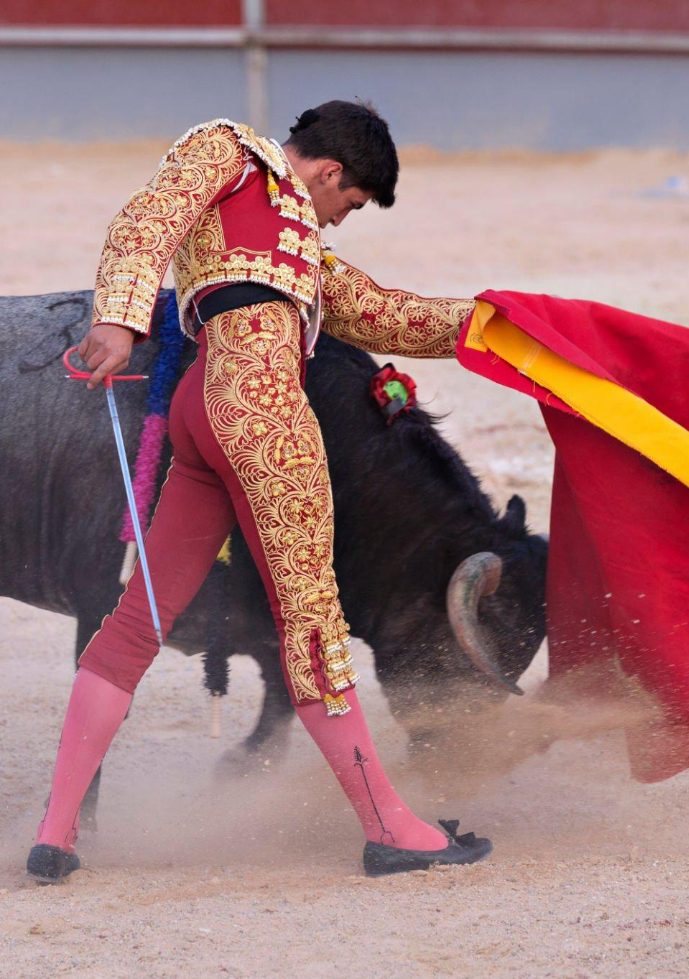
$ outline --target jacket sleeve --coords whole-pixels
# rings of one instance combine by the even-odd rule
[[[476,305],[473,299],[424,298],[412,293],[382,288],[362,272],[325,252],[322,264],[323,329],[331,335],[374,353],[431,358],[450,358],[454,356],[461,324]]]
[[[179,140],[164,157],[157,172],[147,185],[133,194],[109,226],[97,274],[92,323],[109,323],[125,326],[139,334],[147,335],[157,294],[169,261],[186,233],[201,214],[226,188],[238,179],[246,164],[246,156],[238,139],[230,127],[220,122],[212,122],[195,128]]]

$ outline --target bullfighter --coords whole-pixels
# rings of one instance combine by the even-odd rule
[[[79,351],[91,372],[90,389],[127,366],[133,343],[145,339],[164,272],[172,261],[182,327],[198,344],[198,357],[178,386],[169,414],[173,459],[145,542],[164,636],[195,595],[235,522],[241,528],[266,589],[279,638],[284,677],[297,714],[331,766],[357,814],[365,834],[364,867],[372,875],[475,861],[490,853],[490,841],[469,833],[458,836],[456,821],[443,822],[444,834],[417,818],[394,791],[377,756],[353,687],[357,681],[333,568],[333,505],[321,432],[303,391],[304,372],[321,329],[375,353],[453,358],[462,323],[475,307],[472,300],[432,299],[380,287],[360,271],[338,259],[321,241],[321,231],[372,201],[385,208],[394,203],[399,161],[387,125],[370,106],[333,100],[301,114],[284,146],[224,118],[194,127],[171,147],[150,183],[132,196],[110,224],[97,275],[92,326]],[[75,848],[81,799],[129,708],[137,683],[159,650],[138,563],[114,612],[105,619],[80,658],[60,742],[49,803],[28,859],[27,871],[40,881],[57,882],[80,866]]]

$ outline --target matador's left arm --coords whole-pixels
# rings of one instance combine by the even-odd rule
[[[409,292],[382,288],[361,271],[326,252],[322,265],[323,330],[336,337],[373,353],[425,358],[453,358],[461,325],[476,304],[470,299],[425,298]]]

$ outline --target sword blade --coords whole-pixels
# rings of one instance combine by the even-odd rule
[[[128,505],[134,530],[143,575],[154,628],[159,644],[162,645],[162,631],[150,575],[133,489],[113,388],[111,385],[105,385],[106,396],[116,443],[119,461],[125,487]]]

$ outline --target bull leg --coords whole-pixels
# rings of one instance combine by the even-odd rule
[[[264,695],[259,718],[254,729],[238,748],[230,749],[223,754],[218,767],[218,774],[249,774],[256,771],[267,760],[280,762],[286,754],[288,730],[294,713],[283,678],[279,658],[279,645],[271,641],[262,647],[259,660],[264,686]]]
[[[274,757],[282,758],[286,752],[287,735],[293,712],[288,691],[284,683],[279,662],[279,648],[276,644],[265,652],[269,658],[261,664],[261,671],[264,684],[264,696],[261,714],[254,730],[244,742],[244,748],[249,753],[265,755],[269,753]]]

